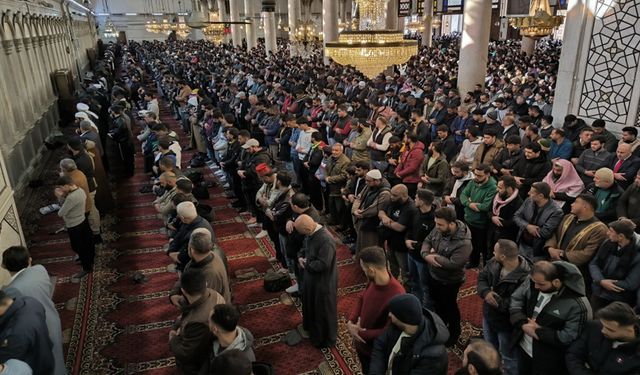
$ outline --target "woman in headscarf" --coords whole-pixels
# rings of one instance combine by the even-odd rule
[[[552,169],[545,177],[543,181],[551,187],[551,197],[557,205],[567,213],[570,209],[570,205],[575,199],[584,189],[584,184],[578,174],[573,165],[570,161],[562,159],[554,159],[552,162]]]

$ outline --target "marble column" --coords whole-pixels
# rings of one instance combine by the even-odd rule
[[[298,21],[300,17],[300,0],[288,0],[288,13],[289,43],[289,47],[291,56],[297,55],[297,47],[295,41],[295,34],[297,30],[298,25]]]
[[[433,0],[417,0],[420,1],[424,1],[424,13],[423,17],[424,25],[424,29],[422,33],[422,45],[430,47],[432,46],[433,28],[432,29],[433,13]]]
[[[242,38],[243,40],[241,25],[237,24],[231,24],[231,32],[232,42],[234,46],[242,46]],[[240,20],[239,4],[239,0],[230,0],[229,3],[230,22],[239,22]]]
[[[324,38],[323,42],[326,47],[326,43],[329,42],[336,41],[338,38],[338,24],[337,20],[338,6],[337,0],[323,0],[322,8],[323,26],[323,34]],[[329,64],[329,59],[325,53],[324,62],[325,64]]]
[[[13,188],[10,183],[10,177],[7,171],[2,153],[0,153],[0,253],[12,246],[25,245],[25,240],[15,201]],[[0,285],[6,285],[10,280],[10,275],[3,267],[0,271]]]
[[[521,51],[526,53],[528,56],[532,56],[535,50],[536,42],[536,40],[532,38],[526,37],[523,36],[521,42]]]
[[[276,25],[275,12],[262,12],[262,17],[264,21],[265,46],[267,57],[271,51],[274,53],[277,51],[276,30]]]
[[[387,0],[386,23],[386,29],[391,30],[398,30],[399,25],[398,8],[399,5],[398,0]]]
[[[480,84],[484,85],[486,74],[488,58],[488,48],[490,33],[491,22],[492,2],[484,0],[469,0],[464,2],[464,20],[460,51],[458,82],[459,92],[464,92],[473,91],[475,85]]]
[[[226,21],[227,19],[227,12],[225,2],[225,0],[217,0],[217,6],[219,14],[219,17],[220,21]]]
[[[244,0],[245,12],[245,18],[250,23],[246,25],[246,36],[248,50],[256,47],[257,43],[257,25],[255,17],[255,0]]]

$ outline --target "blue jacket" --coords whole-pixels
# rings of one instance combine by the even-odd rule
[[[298,152],[296,151],[296,147],[299,137],[300,133],[300,129],[298,128],[294,128],[291,135],[289,140],[293,145],[291,146],[291,150],[290,152],[292,160],[296,160],[298,157]]]
[[[465,131],[473,119],[469,116],[465,119],[460,118],[462,117],[457,116],[453,121],[450,127],[451,133],[454,135],[456,144],[462,144],[465,138]],[[460,131],[460,134],[456,134],[457,131]]]
[[[276,117],[269,117],[264,120],[264,125],[265,143],[268,145],[277,145],[275,139],[280,129],[280,120]]]
[[[557,143],[552,141],[550,150],[548,155],[550,160],[554,159],[559,158],[567,160],[570,160],[573,150],[573,146],[570,140],[565,137],[562,143],[558,145]]]

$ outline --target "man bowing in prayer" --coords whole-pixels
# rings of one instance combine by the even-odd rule
[[[303,328],[308,332],[312,345],[319,348],[331,347],[336,344],[337,330],[337,290],[338,276],[336,260],[336,246],[334,238],[323,226],[315,222],[310,216],[303,214],[295,221],[294,226],[299,233],[309,238],[308,245],[304,251],[298,254],[299,265],[304,271],[304,275],[301,290],[303,310]]]

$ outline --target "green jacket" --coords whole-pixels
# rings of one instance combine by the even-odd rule
[[[478,185],[473,179],[469,182],[463,191],[460,197],[460,202],[464,205],[465,218],[465,222],[474,226],[485,226],[489,223],[493,200],[496,193],[496,181],[492,178],[490,178],[484,185]],[[469,207],[470,203],[477,203],[477,207],[480,212],[475,211]]]

